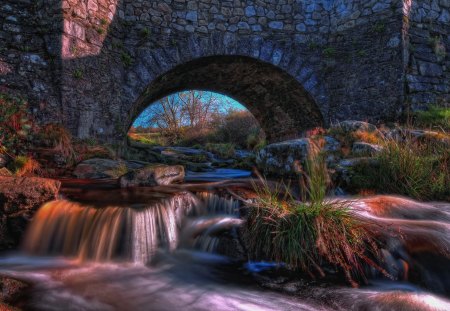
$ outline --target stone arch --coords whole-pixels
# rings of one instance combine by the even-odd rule
[[[319,108],[311,94],[293,77],[281,69],[267,62],[246,56],[237,56],[224,55],[201,57],[176,66],[155,79],[150,83],[131,107],[129,111],[127,122],[128,129],[136,117],[152,103],[170,94],[189,89],[194,89],[218,92],[238,100],[254,115],[267,135],[269,141],[275,141],[298,136],[300,132],[318,126],[322,126],[324,121]]]

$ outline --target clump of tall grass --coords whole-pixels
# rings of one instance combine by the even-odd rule
[[[421,140],[407,134],[403,139],[386,139],[383,144],[384,148],[377,156],[378,162],[378,166],[371,166],[365,165],[355,168],[355,175],[352,180],[354,184],[364,189],[374,189],[381,193],[392,193],[404,195],[417,199],[425,200],[436,199],[450,199],[450,152],[448,145],[432,140]]]
[[[39,136],[42,142],[46,145],[53,148],[55,152],[59,154],[64,158],[67,163],[71,164],[75,162],[77,157],[74,147],[73,142],[72,136],[68,130],[63,126],[59,124],[47,124],[42,127],[39,132]]]
[[[368,264],[387,274],[375,261],[379,252],[378,244],[371,236],[368,228],[362,220],[354,215],[350,208],[351,202],[326,198],[328,178],[325,163],[321,156],[309,159],[306,168],[306,172],[302,174],[305,197],[301,200],[295,198],[291,193],[288,186],[278,184],[272,188],[264,179],[259,183],[253,185],[257,196],[251,203],[247,203],[249,211],[246,226],[246,236],[250,256],[257,261],[261,259],[282,262],[294,269],[299,269],[313,276],[325,276],[324,264],[331,264],[341,269],[352,286],[358,286],[357,280],[366,280],[364,265]]]

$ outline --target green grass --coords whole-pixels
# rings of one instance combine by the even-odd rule
[[[450,172],[449,168],[450,158],[450,154],[448,146],[444,143],[441,144],[435,141],[421,141],[410,137],[402,141],[398,141],[391,139],[385,141],[383,151],[378,154],[377,158],[379,162],[379,166],[363,165],[355,168],[353,183],[356,188],[365,189],[373,189],[381,193],[391,193],[403,195],[422,200],[446,199],[450,199]]]
[[[122,52],[121,55],[121,59],[124,65],[127,67],[131,66],[133,63],[133,59],[130,54],[129,54],[126,52]]]
[[[430,106],[428,110],[414,113],[415,125],[424,128],[441,129],[445,131],[450,131],[450,108],[446,107]]]
[[[328,175],[322,156],[308,161],[307,172],[302,178],[306,196],[304,200],[296,199],[290,192],[288,186],[281,184],[271,186],[264,180],[254,186],[256,197],[252,203],[247,203],[249,211],[246,226],[246,238],[250,256],[256,260],[267,260],[285,263],[292,269],[299,269],[313,276],[325,276],[324,263],[332,264],[341,270],[350,284],[357,286],[357,280],[366,280],[364,273],[364,264],[368,264],[387,274],[372,258],[377,258],[378,248],[376,241],[372,239],[362,220],[357,220],[349,208],[350,202],[333,200],[326,198]]]
[[[128,135],[131,140],[141,143],[150,145],[151,146],[165,146],[166,142],[164,138],[161,133],[129,133]]]

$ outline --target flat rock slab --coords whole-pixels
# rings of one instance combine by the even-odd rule
[[[150,165],[130,172],[120,177],[119,183],[122,188],[133,187],[158,186],[156,185],[167,185],[171,184],[175,182],[180,182],[184,181],[185,173],[184,167],[180,165],[169,165],[158,164],[154,165]]]

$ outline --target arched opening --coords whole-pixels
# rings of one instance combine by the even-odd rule
[[[323,117],[314,99],[296,79],[276,66],[246,56],[211,56],[193,60],[177,66],[157,78],[150,84],[132,107],[129,115],[128,126],[130,127],[139,114],[147,108],[150,104],[171,94],[185,90],[200,90],[211,91],[223,94],[235,99],[246,107],[258,121],[263,129],[269,142],[279,141],[285,139],[297,137],[304,131],[311,128],[323,125]]]
[[[132,141],[157,146],[178,146],[189,147],[210,144],[230,144],[239,149],[254,150],[265,144],[265,134],[256,118],[239,102],[225,95],[213,92],[197,90],[185,90],[165,97],[149,105],[135,120],[128,133],[128,137]]]

